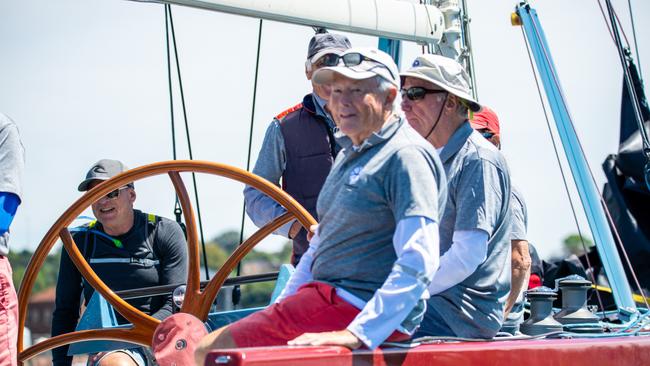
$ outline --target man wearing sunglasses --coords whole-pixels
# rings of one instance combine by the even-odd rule
[[[528,217],[526,204],[520,191],[512,184],[511,189],[512,194],[510,204],[511,208],[512,224],[510,237],[511,243],[511,290],[505,304],[504,317],[505,319],[501,331],[508,332],[514,335],[518,332],[523,319],[524,308],[523,303],[523,292],[526,288],[531,271],[532,259],[529,251],[530,245],[527,239],[527,225]],[[484,106],[481,111],[474,114],[470,120],[471,126],[500,150],[500,124],[498,116],[491,108]]]
[[[396,100],[400,82],[397,67],[389,55],[376,49],[354,48],[344,53],[336,66],[322,68],[314,74],[314,82],[331,87],[330,108],[339,128],[336,138],[342,148],[326,180],[318,200],[319,224],[306,252],[277,302],[266,309],[216,331],[204,338],[196,354],[197,364],[203,364],[205,355],[210,348],[280,345],[339,345],[355,349],[364,345],[372,350],[386,340],[406,340],[412,335],[422,316],[428,295],[426,288],[437,267],[438,257],[438,222],[446,198],[444,173],[434,149],[424,140],[400,117]]]
[[[253,173],[262,177],[278,185],[282,182],[282,188],[295,199],[316,218],[316,200],[338,150],[333,136],[335,125],[328,110],[329,87],[312,83],[313,91],[304,97],[301,103],[279,114],[268,127]],[[321,30],[310,40],[305,67],[306,79],[311,80],[314,72],[332,61],[332,56],[336,57],[351,46],[347,36],[336,34],[331,34]],[[246,213],[259,228],[287,211],[278,203],[254,188],[247,186],[244,190]],[[293,249],[292,264],[296,265],[308,246],[307,231],[295,220],[278,229],[277,234],[293,239]]]
[[[109,193],[92,204],[92,210],[97,220],[81,227],[70,229],[75,242],[90,265],[98,276],[114,291],[178,283],[187,279],[187,247],[182,228],[174,221],[134,209],[133,205],[137,195],[132,182]],[[93,288],[84,280],[66,251],[62,249],[52,326],[52,336],[72,332],[77,325],[80,307],[80,298],[82,294],[86,305],[94,292]],[[91,355],[88,365],[148,365],[148,352],[141,348],[119,350]],[[119,160],[102,159],[92,166],[78,187],[78,191],[87,191],[127,169]],[[166,296],[149,297],[129,300],[127,302],[149,315],[161,320],[172,314],[172,299],[170,294]],[[68,346],[63,346],[53,350],[53,362],[54,366],[71,364],[73,357],[67,356]],[[117,313],[119,323],[126,321]]]
[[[416,336],[455,336],[471,338],[492,338],[499,330],[503,321],[503,307],[510,288],[510,189],[509,172],[504,158],[498,150],[470,126],[467,111],[477,112],[482,108],[470,94],[469,79],[462,65],[449,58],[428,54],[417,57],[410,69],[403,73],[402,108],[410,124],[438,150],[448,179],[448,198],[440,225],[440,266],[429,287],[430,297],[425,317]]]

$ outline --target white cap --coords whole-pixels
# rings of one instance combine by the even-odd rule
[[[410,77],[416,78],[430,82],[442,88],[452,94],[464,100],[471,111],[476,112],[481,111],[481,105],[474,100],[470,90],[469,77],[463,66],[454,60],[443,56],[431,54],[424,54],[417,57],[413,63],[411,68],[400,74],[401,78]]]
[[[351,48],[341,54],[338,66],[325,67],[317,70],[311,79],[318,84],[326,84],[331,83],[336,73],[343,75],[345,77],[356,80],[362,80],[377,76],[381,77],[393,84],[398,88],[400,87],[399,72],[397,67],[391,56],[386,53],[374,48]],[[356,65],[345,66],[344,59],[349,54],[360,55],[360,63]]]

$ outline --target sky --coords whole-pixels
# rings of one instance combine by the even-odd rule
[[[55,220],[81,195],[76,188],[90,166],[101,158],[116,158],[133,167],[173,158],[166,60],[163,5],[116,0],[0,1],[0,110],[17,122],[26,150],[26,170],[23,201],[12,227],[11,249],[35,248]],[[529,239],[544,258],[560,252],[562,238],[577,231],[544,118],[520,28],[510,26],[510,15],[517,1],[468,0],[479,101],[495,109],[501,119],[503,152],[508,160],[512,177],[527,201],[529,216]],[[174,6],[173,13],[194,158],[246,168],[259,20]],[[539,14],[577,130],[598,185],[604,182],[601,165],[607,155],[617,150],[622,70],[612,41],[608,34],[596,0],[540,0],[531,2]],[[267,125],[275,115],[300,101],[311,88],[303,74],[306,46],[313,32],[312,28],[264,21],[252,143],[253,165]],[[198,182],[205,238],[212,238],[227,230],[240,228],[243,185],[217,177],[199,175]],[[169,179],[164,176],[137,182],[137,208],[173,218],[174,193]],[[632,0],[642,71],[650,70],[650,1]],[[178,158],[188,158],[177,84],[174,84]],[[628,1],[615,0],[614,5],[631,41]],[[421,49],[417,45],[404,43],[403,66],[408,66]],[[377,38],[349,34],[354,46],[376,46]],[[261,245],[261,249],[276,250],[285,240],[275,237]],[[589,231],[580,209],[578,215],[583,231]],[[577,207],[581,207],[571,181],[570,190]],[[255,228],[248,220],[244,231],[250,235]]]

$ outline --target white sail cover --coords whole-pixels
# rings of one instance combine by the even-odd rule
[[[282,22],[363,34],[380,37],[424,43],[439,43],[445,29],[445,22],[444,17],[440,10],[434,6],[395,0],[164,0],[160,1],[144,1],[179,5]]]

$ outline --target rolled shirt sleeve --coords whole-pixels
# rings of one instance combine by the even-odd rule
[[[274,119],[268,127],[254,168],[253,173],[278,186],[281,178],[286,167],[286,152],[285,145],[278,120]],[[285,213],[287,210],[274,200],[265,194],[252,187],[247,185],[244,190],[245,206],[246,212],[250,218],[257,227],[262,227],[277,217]],[[274,233],[285,237],[289,237],[289,231],[294,221],[291,221],[276,230]]]

